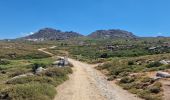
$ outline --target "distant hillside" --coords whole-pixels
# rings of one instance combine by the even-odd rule
[[[69,31],[71,32],[62,32],[62,31],[50,28],[42,28],[44,29],[40,29],[37,33],[36,31],[34,34],[21,38],[23,39],[32,40],[63,40],[72,38],[84,36],[80,34],[75,32]]]
[[[123,30],[113,29],[111,30],[98,30],[94,32],[89,35],[88,36],[88,37],[95,38],[109,38],[113,39],[120,38],[127,38],[132,39],[133,38],[137,38],[137,36],[136,36],[131,32],[125,31]]]
[[[42,29],[41,29],[37,32],[36,32],[33,34],[19,39],[21,39],[34,41],[41,40],[62,40],[71,39],[77,37],[82,37],[84,36],[76,32],[71,31],[69,32],[62,32],[61,30],[57,30],[52,28],[44,28]],[[94,32],[87,36],[87,38],[91,38],[100,39],[100,38],[105,39],[109,38],[110,39],[123,39],[121,38],[125,39],[123,38],[128,39],[134,39],[138,37],[136,36],[131,32],[126,31],[122,30],[114,29],[110,29],[112,30],[98,30]]]

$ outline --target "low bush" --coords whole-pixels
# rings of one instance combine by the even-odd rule
[[[165,66],[167,68],[165,69],[170,69],[170,64],[169,64]]]
[[[24,74],[28,71],[21,69],[19,70],[17,70],[13,72],[9,75],[9,77],[13,77]]]
[[[52,100],[54,97],[56,93],[56,91],[54,87],[52,85],[48,84],[33,83],[30,83],[26,84],[20,84],[16,85],[4,90],[0,93],[1,94],[0,99],[3,100]]]
[[[108,54],[106,53],[104,53],[99,56],[102,58],[108,58]]]
[[[23,84],[32,82],[45,83],[50,84],[56,86],[63,82],[64,81],[68,79],[67,73],[68,74],[72,73],[72,69],[70,67],[66,67],[64,68],[49,68],[45,71],[41,73],[36,76],[27,76],[19,78],[15,78],[8,81],[7,80],[7,84],[15,84],[13,85],[18,84]]]
[[[152,78],[148,77],[143,77],[141,80],[142,83],[147,83],[148,82],[152,84],[154,81]]]
[[[52,67],[54,68],[48,68],[44,73],[45,75],[51,77],[55,77],[66,76],[66,74],[72,73],[72,69],[68,67],[60,68]],[[43,74],[43,73],[42,72],[42,74]]]
[[[116,77],[115,75],[110,75],[112,76],[108,76],[110,77],[106,80],[111,81],[117,78]]]
[[[145,90],[143,91],[139,91],[137,94],[138,96],[146,100],[162,100],[161,96],[159,95],[152,95],[149,91]]]
[[[112,63],[108,62],[106,63],[102,64],[104,65],[98,66],[98,69],[107,69],[113,66]]]
[[[132,61],[128,61],[128,65],[134,65],[134,62]]]
[[[39,52],[34,52],[36,53],[30,53],[26,55],[21,55],[16,58],[18,59],[39,59],[51,57],[47,54]]]
[[[50,68],[44,72],[44,76],[45,75],[49,77],[59,77],[66,76],[66,71],[65,73],[64,69],[58,68]]]
[[[7,80],[7,84],[14,84],[12,85],[20,84],[24,84],[32,82],[36,82],[41,84],[45,83],[50,84],[56,86],[56,82],[51,78],[47,77],[33,76],[28,76],[24,77],[12,79],[8,81]]]
[[[160,62],[156,61],[157,62],[152,62],[145,66],[148,68],[157,67],[158,67],[162,65]]]
[[[66,75],[72,73],[72,69],[69,67],[62,68],[58,68],[52,67],[54,68],[49,68],[45,71],[39,74],[41,76],[43,76],[51,78],[56,82],[56,86],[60,84],[64,81],[68,79],[68,75]]]
[[[134,82],[135,79],[132,77],[125,77],[121,79],[120,82],[121,83],[129,83]]]
[[[145,77],[139,76],[135,76],[137,77],[125,77],[121,79],[118,83],[121,87],[124,87],[122,88],[131,92],[131,93],[135,93],[136,94],[140,97],[146,100],[161,100],[161,96],[160,92],[162,91],[161,88],[162,86],[160,82],[156,82],[151,78],[144,76]]]
[[[152,93],[155,93],[156,94],[160,92],[161,90],[162,84],[159,82],[154,83],[152,86],[150,86],[148,90]]]
[[[0,59],[0,65],[5,65],[10,64],[10,61],[5,59]]]
[[[149,86],[149,91],[152,93],[156,93],[156,94],[160,92],[162,90],[158,87],[154,86],[150,87]]]

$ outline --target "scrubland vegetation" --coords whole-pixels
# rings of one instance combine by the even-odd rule
[[[96,39],[84,38],[80,38],[78,39],[74,39],[62,41],[58,42],[57,46],[59,47],[57,48],[51,49],[50,51],[55,53],[64,55],[66,54],[76,59],[90,63],[95,63],[104,62],[110,58],[117,57],[135,57],[147,55],[152,55],[159,54],[170,53],[170,50],[167,43],[169,43],[170,39],[168,38],[152,38],[134,39],[130,40],[122,39],[113,39],[115,40],[109,39]],[[154,49],[150,49],[153,47],[154,47]]]
[[[55,59],[50,57],[50,56],[38,51],[37,49],[41,47],[47,47],[45,43],[41,44],[31,43],[30,42],[26,43],[14,42],[15,43],[9,42],[0,42],[1,49],[0,52],[0,80],[0,99],[3,100],[52,100],[56,94],[57,92],[54,88],[63,82],[68,79],[68,74],[72,73],[72,69],[70,67],[64,68],[57,68],[52,66],[53,62],[57,60]],[[46,70],[40,73],[36,74],[34,74],[35,66],[40,67],[46,68]],[[19,76],[21,75],[28,74],[26,73],[30,73],[30,75],[24,76]],[[48,42],[48,48],[49,46],[50,42],[49,44]]]
[[[83,61],[89,63],[101,63],[96,69],[100,70],[108,76],[109,81],[113,80],[124,89],[128,90],[132,93],[137,94],[138,96],[147,100],[162,100],[162,92],[163,92],[161,83],[147,76],[147,73],[150,72],[170,69],[170,65],[164,65],[158,62],[165,59],[170,60],[170,48],[167,44],[170,40],[169,38],[148,38],[128,40],[116,39],[115,40],[107,39],[108,40],[102,39],[79,38],[77,39],[63,40],[55,42],[56,41],[36,42],[22,42],[18,41],[12,42],[0,42],[0,76],[0,98],[10,100],[25,100],[26,97],[29,100],[46,100],[52,100],[56,92],[54,88],[63,82],[68,79],[68,74],[72,72],[71,68],[55,68],[51,67],[53,62],[57,59],[53,59],[48,55],[38,51],[37,49],[44,47],[57,46],[56,48],[48,48],[47,50],[52,53],[56,55],[63,56],[68,56],[78,60]],[[27,73],[33,73],[38,66],[48,69],[40,73],[32,76],[28,76],[14,79],[10,80],[11,78]]]
[[[162,91],[161,87],[162,87],[161,83],[157,82],[156,82],[151,78],[144,76],[137,76],[133,77],[123,77],[117,84],[123,87],[123,89],[130,91],[132,93],[136,94],[140,97],[145,99],[146,100],[160,100],[163,98],[161,98],[162,96],[161,91]]]
[[[165,59],[169,60],[170,58],[170,48],[169,44],[170,39],[168,38],[145,38],[133,40],[124,40],[118,39],[120,40],[91,39],[87,38],[89,39],[80,39],[73,42],[64,42],[60,44],[58,50],[54,49],[54,50],[59,51],[64,50],[68,52],[70,57],[72,57],[78,60],[83,61],[89,63],[104,63],[97,67],[98,70],[100,70],[108,76],[108,80],[120,80],[116,82],[119,85],[130,92],[138,95],[138,96],[147,100],[161,100],[163,95],[162,92],[163,92],[161,84],[157,81],[154,80],[148,76],[147,75],[148,72],[160,71],[164,71],[170,69],[170,65],[164,65],[160,63],[160,61]]]
[[[138,95],[138,96],[147,100],[162,100],[162,92],[161,83],[158,82],[148,76],[147,75],[148,72],[158,71],[170,69],[170,65],[164,65],[159,62],[161,60],[166,59],[170,59],[170,54],[159,54],[155,55],[150,55],[135,57],[127,57],[119,58],[121,57],[113,58],[109,61],[104,63],[104,64],[98,66],[97,69],[103,71],[108,76],[108,80],[114,80],[121,79],[117,81],[117,84],[129,91]]]

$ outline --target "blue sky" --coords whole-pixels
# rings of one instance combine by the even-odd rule
[[[122,29],[130,31],[139,36],[156,36],[161,35],[166,36],[170,36],[170,0],[0,0],[0,39],[9,38],[14,38],[24,36],[45,27],[49,27],[59,29],[65,31],[74,31],[79,32],[86,35],[96,30],[103,29]]]

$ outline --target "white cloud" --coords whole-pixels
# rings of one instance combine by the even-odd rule
[[[21,32],[21,34],[20,32],[21,36],[26,36],[34,34],[34,32],[31,32],[27,33]]]
[[[35,34],[34,33],[34,32],[30,32],[29,35]]]

